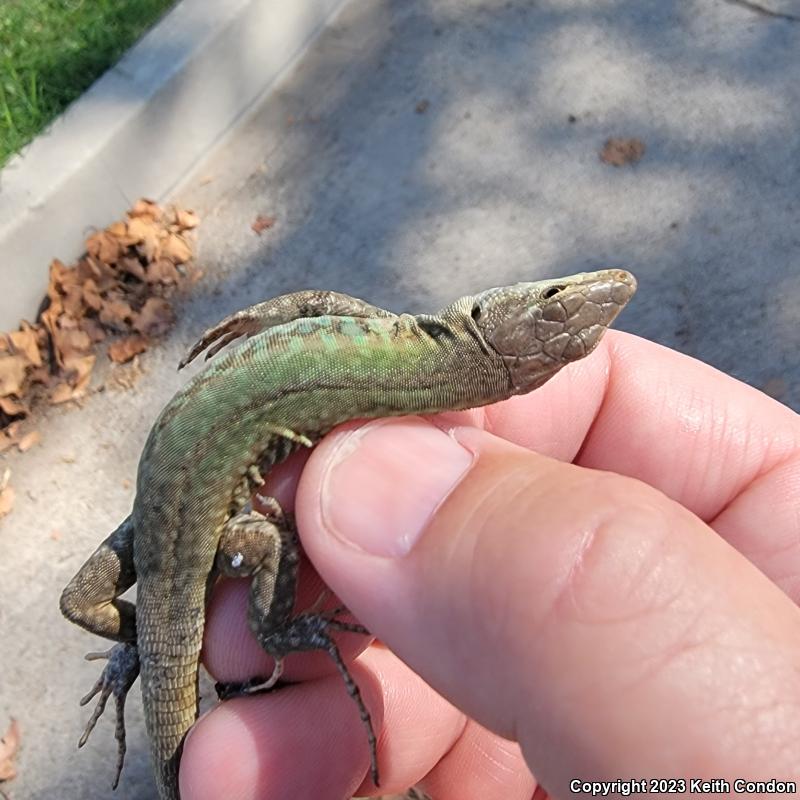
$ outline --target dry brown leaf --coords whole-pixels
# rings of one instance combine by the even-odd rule
[[[107,264],[94,258],[88,256],[79,263],[78,268],[82,273],[87,272],[81,283],[91,277],[97,285],[98,291],[102,294],[118,284],[119,278],[115,269]]]
[[[127,236],[127,227],[125,222],[121,221],[117,221],[106,227],[106,232],[117,239],[125,239]]]
[[[105,231],[100,231],[90,236],[86,241],[86,249],[88,254],[108,264],[114,264],[122,253],[122,247],[117,238]]]
[[[255,220],[251,225],[251,229],[260,236],[262,232],[273,227],[276,221],[276,218],[272,216],[258,215]]]
[[[47,366],[43,366],[41,367],[35,368],[28,372],[27,379],[30,384],[36,383],[48,386],[52,384],[54,380],[54,377]]]
[[[67,378],[74,387],[77,393],[82,394],[88,385],[93,367],[96,360],[96,355],[92,354],[83,356],[74,356],[65,362],[65,369],[67,372]]]
[[[59,329],[66,331],[70,331],[78,329],[79,325],[77,319],[66,313],[64,313],[59,317],[57,322]]]
[[[97,286],[93,278],[88,278],[82,287],[82,300],[86,307],[91,309],[96,312],[102,307],[103,301]]]
[[[65,382],[61,382],[56,385],[50,395],[49,402],[54,405],[63,403],[73,399],[74,390],[72,386]]]
[[[84,317],[79,322],[79,328],[88,335],[93,344],[103,341],[106,337],[106,332],[97,320],[91,317]]]
[[[160,239],[163,233],[163,228],[153,217],[145,215],[132,218],[128,224],[128,234],[130,239],[137,244],[137,249],[149,262],[157,257],[161,249]]]
[[[22,396],[22,387],[27,367],[30,362],[25,356],[19,355],[5,355],[0,357],[0,396],[6,396],[10,394],[14,394],[18,396]]]
[[[51,305],[40,314],[40,319],[42,324],[49,335],[52,339],[53,331],[56,327],[56,322],[61,311],[60,302],[51,301]]]
[[[159,220],[163,217],[163,212],[160,206],[154,201],[146,198],[142,198],[137,201],[131,210],[127,212],[130,218],[145,217],[150,217],[154,220]]]
[[[0,480],[0,517],[7,515],[12,509],[15,495],[14,490],[9,484],[11,472],[9,468],[6,468]],[[13,767],[13,755],[16,751],[15,747],[10,757],[7,742],[9,735],[16,732],[18,741],[18,729],[12,731],[10,727],[5,736],[0,741],[0,766],[4,763],[5,758],[11,758]],[[14,727],[14,722],[12,719],[12,727]]]
[[[133,359],[136,355],[145,351],[149,345],[148,340],[143,336],[139,334],[131,334],[111,344],[108,349],[108,354],[112,361],[116,363],[124,363]]]
[[[163,258],[148,265],[146,276],[147,283],[161,283],[165,285],[174,284],[178,282],[180,275],[174,263],[166,258]]]
[[[12,332],[8,335],[15,352],[26,357],[29,362],[35,366],[41,366],[42,362],[35,329],[23,320],[20,330]]]
[[[150,217],[146,216],[139,216],[131,219],[127,224],[127,236],[136,243],[143,242],[149,237],[157,236],[161,227]]]
[[[28,411],[27,407],[20,401],[10,396],[6,396],[4,397],[0,397],[0,408],[7,416],[11,417],[21,415],[26,415]]]
[[[145,304],[133,322],[133,328],[143,334],[151,336],[157,336],[167,331],[174,322],[174,315],[170,303],[163,298],[149,297]]]
[[[13,779],[17,775],[15,762],[21,740],[19,725],[16,719],[12,718],[9,726],[6,732],[0,740],[0,781],[5,781]],[[0,517],[4,513],[0,507]]]
[[[137,246],[137,250],[144,258],[147,263],[151,262],[157,259],[161,256],[163,240],[163,237],[157,233],[148,236]]]
[[[192,249],[181,234],[170,233],[163,243],[162,252],[163,256],[177,264],[181,264],[186,262],[191,259],[192,253]]]
[[[117,221],[106,228],[106,233],[116,239],[123,251],[127,248],[136,243],[136,241],[128,234],[128,223],[121,221]]]
[[[91,349],[92,343],[87,333],[79,329],[75,320],[65,320],[61,317],[58,324],[53,333],[53,344],[60,364],[64,366],[74,356],[87,354]],[[66,323],[65,327],[61,327],[62,322]]]
[[[78,276],[75,270],[70,269],[58,259],[53,259],[50,266],[50,276],[49,274],[50,289],[56,288],[63,289],[70,285],[75,285],[78,281]]]
[[[96,266],[93,265],[97,263],[95,259],[91,259],[87,256],[78,261],[73,270],[78,279],[77,282],[82,285],[89,279],[95,280],[98,271]]]
[[[199,223],[199,216],[193,211],[189,210],[175,209],[175,215],[176,223],[181,230],[194,229]]]
[[[142,281],[146,280],[145,270],[138,257],[125,257],[120,260],[119,265],[122,271],[132,275]]]
[[[13,507],[15,496],[15,490],[9,486],[0,491],[0,518],[5,516],[10,513]]]
[[[49,400],[51,404],[59,404],[71,400],[78,399],[84,395],[90,379],[96,356],[92,354],[83,356],[72,356],[64,365],[65,372],[64,381],[57,384],[51,393]]]
[[[128,322],[134,317],[134,312],[128,303],[120,299],[114,298],[105,302],[99,313],[100,322],[104,325],[118,331],[125,330],[128,328]]]
[[[605,163],[618,167],[638,162],[644,154],[645,150],[645,145],[641,140],[634,138],[609,138],[605,143],[599,155],[600,159]]]
[[[83,288],[78,285],[72,285],[67,287],[62,301],[64,310],[70,316],[76,318],[83,316],[84,309],[83,296]]]
[[[0,439],[0,452],[4,451],[14,446],[18,445],[22,437],[21,420],[13,420],[4,430]],[[8,482],[7,479],[10,474],[9,470],[6,471],[0,480],[0,490]]]
[[[40,442],[41,438],[39,431],[33,430],[24,435],[17,443],[18,448],[20,452],[24,452]]]

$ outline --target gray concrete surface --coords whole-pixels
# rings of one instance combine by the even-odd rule
[[[0,172],[0,261],[7,284],[0,298],[0,331],[15,327],[21,315],[32,318],[47,287],[49,261],[56,252],[67,263],[84,251],[85,226],[105,227],[126,210],[134,197],[160,198],[174,189],[225,132],[291,65],[345,0],[224,0],[182,0],[58,119]],[[75,223],[75,213],[81,214],[81,224]]]
[[[787,404],[800,409],[798,216],[800,212],[800,24],[760,15],[723,0],[542,0],[538,2],[353,0],[290,75],[206,160],[177,195],[203,213],[200,260],[208,272],[167,343],[143,356],[144,373],[133,389],[98,392],[78,410],[52,409],[39,425],[44,443],[23,456],[6,457],[18,495],[17,508],[1,525],[0,624],[4,633],[0,667],[0,720],[17,715],[25,737],[19,779],[8,787],[15,800],[108,797],[114,757],[112,723],[104,720],[82,753],[73,748],[87,714],[76,705],[98,671],[79,657],[100,642],[61,621],[56,606],[60,589],[99,540],[129,510],[136,459],[152,419],[184,378],[173,369],[185,347],[205,325],[250,302],[302,286],[336,287],[397,309],[435,309],[459,293],[495,284],[611,264],[629,266],[640,277],[640,293],[620,321],[622,327],[692,354],[759,387],[770,382]],[[138,696],[130,703],[128,767],[116,796],[121,800],[152,796]],[[616,169],[600,162],[597,153],[608,136],[637,136],[648,146],[636,166]],[[257,214],[275,215],[276,225],[259,237],[249,227]],[[414,111],[422,99],[430,103],[424,114]]]

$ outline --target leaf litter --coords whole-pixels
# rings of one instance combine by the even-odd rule
[[[100,347],[105,344],[108,357],[114,364],[130,363],[170,329],[176,320],[171,298],[191,287],[202,275],[192,262],[194,246],[193,232],[200,219],[191,209],[163,208],[152,200],[139,199],[123,218],[92,234],[86,239],[86,252],[77,262],[68,266],[56,258],[51,263],[47,293],[34,324],[23,319],[17,331],[0,332],[0,452],[15,446],[22,452],[39,442],[38,431],[24,431],[22,423],[38,403],[58,404],[79,400],[87,394]],[[0,517],[8,513],[14,501],[7,470],[0,480]],[[125,387],[129,382],[111,377],[114,383]]]

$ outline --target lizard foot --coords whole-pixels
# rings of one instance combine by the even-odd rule
[[[285,627],[258,638],[266,651],[275,657],[277,671],[284,655],[293,652],[318,649],[327,652],[336,666],[344,682],[348,693],[357,706],[361,720],[366,730],[369,745],[371,778],[376,787],[379,786],[379,774],[377,762],[377,740],[372,723],[371,716],[364,702],[359,689],[340,653],[339,649],[328,631],[335,630],[369,635],[369,631],[360,624],[344,622],[335,618],[346,610],[343,606],[326,611],[320,612],[313,611],[301,614],[291,619]],[[253,688],[256,692],[261,688],[256,684]],[[265,685],[271,685],[269,680]]]
[[[115,735],[118,745],[116,772],[112,788],[117,788],[122,770],[126,751],[124,712],[126,696],[139,674],[139,659],[136,644],[120,643],[104,652],[94,652],[86,655],[87,660],[107,659],[108,661],[100,677],[87,695],[80,700],[81,707],[90,702],[96,695],[100,694],[97,704],[78,743],[78,748],[83,747],[105,709],[108,698],[113,694],[116,706],[116,722]]]
[[[250,336],[260,331],[258,319],[249,315],[249,308],[229,316],[213,327],[208,329],[199,340],[192,347],[189,352],[180,362],[178,368],[180,370],[193,360],[204,350],[209,347],[204,359],[208,360],[228,344],[242,336]]]
[[[241,696],[264,693],[271,690],[274,687],[283,671],[282,666],[282,661],[276,660],[276,668],[268,679],[262,676],[253,678],[247,681],[239,682],[219,682],[215,683],[215,689],[218,699],[222,701]],[[280,662],[281,668],[277,667]]]

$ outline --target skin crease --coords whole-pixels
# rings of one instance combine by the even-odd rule
[[[540,390],[493,407],[425,420],[405,419],[344,426],[321,442],[303,471],[295,509],[308,557],[355,615],[393,649],[370,645],[352,666],[378,730],[381,792],[369,784],[367,742],[356,711],[326,655],[308,654],[287,658],[286,677],[303,683],[269,695],[230,701],[205,715],[188,736],[180,769],[183,800],[304,797],[331,798],[396,792],[417,781],[438,800],[531,798],[539,784],[555,797],[568,797],[571,778],[608,780],[622,777],[800,779],[800,513],[800,418],[781,404],[703,364],[631,335],[610,331],[592,357],[568,367]],[[246,631],[246,581],[229,581],[216,590],[208,621],[203,660],[218,678],[239,680],[270,671],[271,664]],[[396,558],[395,524],[406,511],[425,529],[409,553]],[[306,454],[273,475],[267,488],[288,504]],[[309,564],[304,564],[298,609],[313,603],[321,585]],[[352,659],[364,642],[350,634],[340,638],[345,656]]]

